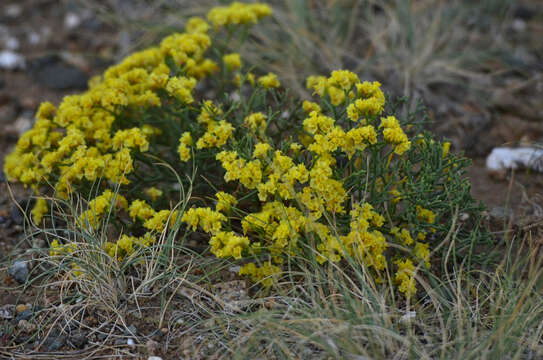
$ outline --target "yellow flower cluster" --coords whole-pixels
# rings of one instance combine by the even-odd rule
[[[126,257],[134,254],[137,248],[145,248],[151,246],[155,241],[155,239],[150,232],[144,234],[144,236],[139,237],[129,236],[124,234],[118,239],[116,243],[106,242],[104,246],[104,249],[109,256],[116,258],[121,261]]]
[[[264,88],[276,88],[280,87],[280,83],[275,74],[270,72],[266,75],[259,77],[257,81],[259,85],[263,87]]]
[[[286,109],[269,103],[274,96],[254,96],[245,103],[245,89],[233,89],[240,98],[228,97],[222,104],[205,98],[205,93],[198,93],[209,84],[199,82],[222,68],[220,82],[226,75],[238,86],[248,80],[255,95],[272,94],[281,84],[273,72],[259,77],[242,71],[242,60],[239,54],[207,51],[211,46],[210,29],[239,24],[252,24],[272,12],[268,5],[235,3],[229,6],[213,8],[207,15],[208,22],[201,18],[190,18],[184,33],[168,36],[157,46],[131,55],[92,81],[86,93],[66,97],[57,108],[46,102],[38,109],[36,125],[21,137],[14,152],[6,158],[5,171],[9,179],[16,179],[38,191],[41,184],[53,183],[57,195],[67,198],[80,187],[96,182],[102,194],[91,200],[77,219],[81,227],[96,229],[103,224],[107,214],[125,229],[103,247],[106,253],[120,261],[137,255],[139,250],[152,245],[156,235],[182,222],[190,232],[198,230],[208,233],[211,253],[220,258],[252,258],[238,272],[267,287],[278,281],[286,256],[300,254],[307,244],[315,244],[316,260],[321,263],[355,259],[364,265],[378,281],[388,269],[395,269],[394,280],[407,298],[416,292],[415,272],[419,266],[430,267],[430,247],[423,230],[438,228],[435,212],[412,203],[407,174],[394,172],[406,152],[412,149],[411,142],[397,118],[384,115],[385,97],[378,82],[362,82],[355,73],[345,70],[332,71],[329,76],[310,76],[306,86],[320,97],[320,102],[303,101],[302,112],[288,110],[289,118],[301,115],[300,123],[292,124],[293,132],[276,135],[275,121]],[[152,160],[164,156],[175,171],[189,168],[186,162],[193,158],[194,167],[213,175],[224,170],[224,182],[209,182],[215,190],[214,207],[194,207],[183,211],[154,209],[153,205],[168,201],[163,192],[172,181],[161,173],[151,174],[157,167]],[[47,212],[47,202],[40,197],[32,211],[34,222],[40,223]],[[51,243],[51,253],[58,255],[76,249],[56,242]],[[444,143],[441,155],[447,156],[450,144]],[[232,89],[232,81],[222,82],[228,92]],[[133,195],[143,191],[146,201]],[[208,200],[210,193],[197,195]],[[406,253],[398,258],[398,248]]]
[[[244,122],[247,127],[254,133],[261,135],[265,134],[266,126],[266,122],[267,116],[260,112],[256,112],[251,114],[246,117],[245,116]]]
[[[237,199],[233,196],[229,194],[222,191],[220,191],[216,193],[217,202],[216,206],[216,210],[221,212],[226,213],[230,212],[232,206],[233,206],[237,203]]]
[[[237,53],[230,53],[232,54],[227,54],[222,57],[223,61],[227,69],[231,71],[234,70],[239,69],[241,66],[241,59],[239,54]]]
[[[385,118],[381,118],[381,123],[379,127],[383,129],[383,136],[385,140],[392,144],[396,144],[394,151],[396,154],[401,155],[408,150],[410,149],[411,143],[401,127],[398,120],[393,116],[389,116]]]
[[[38,191],[39,186],[55,180],[56,195],[66,198],[73,189],[73,185],[85,180],[94,181],[102,177],[114,183],[129,184],[128,175],[134,170],[132,151],[146,152],[149,148],[149,139],[162,131],[148,126],[122,128],[113,132],[116,114],[129,109],[143,109],[162,105],[159,92],[163,90],[185,103],[191,103],[196,80],[216,71],[216,65],[204,57],[204,53],[211,44],[209,37],[204,33],[195,32],[171,35],[163,40],[159,47],[152,48],[132,54],[120,63],[108,69],[101,78],[94,78],[87,93],[65,97],[57,109],[50,103],[43,103],[37,113],[35,126],[21,137],[13,153],[6,157],[4,170],[9,180],[18,180]],[[168,59],[173,59],[177,65],[185,69],[187,76],[170,76],[170,69],[166,64]]]
[[[395,263],[397,265],[398,269],[395,276],[395,281],[398,285],[400,292],[404,293],[407,298],[411,297],[416,291],[415,270],[415,266],[409,258],[404,260],[396,260]]]
[[[193,144],[192,136],[191,136],[190,132],[184,132],[181,136],[179,140],[178,152],[180,157],[181,162],[182,161],[186,161],[190,160],[191,156],[191,150],[190,148]]]
[[[145,194],[153,201],[155,201],[163,195],[163,191],[155,187],[152,187],[145,189]]]
[[[31,212],[32,219],[36,225],[41,223],[44,216],[48,212],[48,208],[47,201],[43,198],[38,198]]]
[[[271,15],[272,11],[268,5],[264,4],[246,4],[238,2],[234,2],[226,7],[215,7],[208,13],[207,17],[210,23],[217,27],[222,27],[228,25],[250,24],[254,24],[261,18]]]
[[[346,70],[334,70],[329,78],[322,76],[311,76],[307,78],[306,87],[321,97],[328,95],[333,106],[338,106],[349,100],[351,103],[347,108],[348,117],[353,121],[358,121],[360,116],[378,115],[382,112],[385,101],[385,97],[383,93],[380,89],[381,84],[377,82],[361,82],[356,74]]]
[[[240,268],[239,274],[248,276],[255,282],[259,282],[265,287],[271,287],[276,279],[276,275],[280,273],[281,271],[280,267],[274,265],[269,262],[267,262],[258,267],[253,263],[248,263],[244,265]]]
[[[127,209],[128,205],[126,198],[122,195],[113,193],[110,189],[104,191],[101,195],[88,202],[88,208],[79,215],[78,223],[83,228],[87,228],[96,229],[103,215],[113,210]],[[115,203],[113,204],[114,199]]]

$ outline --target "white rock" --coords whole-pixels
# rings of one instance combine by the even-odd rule
[[[30,32],[27,36],[27,40],[30,44],[34,45],[38,44],[41,40],[41,35],[36,32]]]
[[[71,30],[76,28],[80,25],[82,21],[79,15],[78,15],[74,13],[70,12],[65,15],[64,21],[64,25],[66,29]]]
[[[406,322],[410,320],[411,319],[416,317],[416,311],[410,311],[400,317],[400,322]]]
[[[488,170],[496,171],[508,169],[529,168],[538,171],[543,171],[543,149],[528,147],[513,148],[499,147],[493,149],[486,159],[486,166]]]
[[[5,40],[5,48],[9,50],[16,50],[20,47],[20,43],[18,39],[10,36],[6,39]]]
[[[13,4],[6,6],[4,10],[4,14],[8,17],[13,18],[15,18],[21,15],[23,11],[23,9],[21,5],[16,4]]]
[[[149,356],[147,360],[162,360],[162,358],[157,356]]]
[[[0,51],[0,69],[9,70],[24,69],[26,64],[25,58],[21,55],[9,50]]]

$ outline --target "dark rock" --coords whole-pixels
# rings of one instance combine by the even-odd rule
[[[11,209],[9,213],[10,218],[13,223],[17,225],[21,225],[24,223],[25,217],[20,208],[21,204],[17,205],[18,204],[14,204]]]
[[[28,279],[29,271],[28,262],[26,261],[16,261],[8,270],[8,274],[20,284],[24,284],[27,280]]]
[[[6,180],[5,174],[3,170],[0,170],[0,182],[5,182]]]
[[[137,332],[137,329],[135,325],[130,325],[129,327],[125,329],[124,334],[126,336],[136,336]]]
[[[21,312],[16,316],[15,321],[17,323],[22,320],[27,320],[31,319],[34,313],[35,312],[31,309],[28,309]]]
[[[14,338],[14,342],[17,344],[22,344],[27,342],[31,340],[32,336],[20,335]]]
[[[126,339],[122,338],[119,338],[115,340],[114,344],[117,346],[119,346],[126,345],[127,343]]]
[[[41,84],[51,89],[61,90],[72,89],[85,89],[89,80],[89,76],[84,72],[78,68],[64,61],[60,56],[54,55],[47,55],[36,59],[31,62],[31,72],[35,80]]]
[[[515,7],[513,15],[516,18],[521,19],[526,21],[530,20],[534,17],[535,13],[534,9],[531,8],[527,6],[521,5],[519,3],[519,5]]]
[[[86,335],[80,332],[74,332],[70,337],[68,340],[69,344],[73,347],[77,349],[83,349],[87,343],[88,339]]]
[[[54,351],[58,350],[64,346],[66,339],[64,336],[60,335],[52,340],[52,342],[48,344],[47,349],[49,351]]]
[[[65,335],[62,334],[57,330],[56,329],[52,331],[51,332],[47,338],[44,343],[44,345],[48,351],[54,351],[58,350],[62,348],[66,342],[67,339]]]

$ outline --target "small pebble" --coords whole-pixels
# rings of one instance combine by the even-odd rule
[[[26,61],[23,56],[10,50],[0,51],[0,69],[7,70],[11,70],[24,69],[26,65]]]
[[[83,349],[86,344],[87,344],[88,340],[86,336],[84,334],[80,333],[76,333],[70,337],[69,341],[74,348]]]
[[[124,334],[127,336],[136,336],[137,334],[137,329],[135,325],[130,325],[129,327],[125,329]]]
[[[15,319],[17,323],[18,322],[21,320],[26,320],[30,319],[33,315],[33,313],[32,309],[27,309],[18,314],[17,315]]]
[[[157,352],[159,345],[157,342],[152,340],[148,340],[146,343],[146,347],[147,351],[149,354],[153,354]]]
[[[17,313],[21,313],[26,310],[29,310],[30,308],[30,306],[25,304],[20,304],[16,306],[16,309]]]
[[[21,320],[17,323],[17,327],[22,331],[26,333],[31,333],[35,331],[37,327],[36,325],[32,323],[27,320]]]
[[[7,17],[11,18],[15,18],[18,17],[22,14],[23,10],[22,6],[18,4],[9,4],[11,5],[7,5],[4,9],[4,13]]]
[[[157,356],[151,356],[146,360],[162,360],[162,358]]]
[[[27,280],[29,273],[28,262],[26,261],[16,261],[8,270],[8,274],[20,284],[24,284]]]

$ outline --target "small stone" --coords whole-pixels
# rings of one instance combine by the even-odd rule
[[[148,354],[154,354],[157,352],[159,345],[156,341],[150,340],[149,339],[146,343],[146,347]]]
[[[50,334],[44,343],[48,351],[54,351],[58,350],[62,348],[66,342],[67,339],[65,335],[61,334],[58,330],[53,330]]]
[[[32,74],[35,80],[41,84],[51,89],[59,90],[76,89],[86,89],[89,77],[87,74],[78,68],[66,62],[58,55],[47,55],[32,61],[31,66]]]
[[[16,306],[16,309],[17,313],[22,313],[22,312],[30,309],[30,306],[25,304],[20,304]]]
[[[4,15],[10,18],[16,18],[20,16],[22,14],[23,10],[22,6],[18,4],[9,4],[11,5],[7,5],[4,9]]]
[[[21,55],[10,50],[0,51],[0,69],[7,70],[11,70],[24,69],[26,66],[26,62],[25,57]]]
[[[12,36],[8,37],[4,40],[4,47],[9,50],[15,51],[15,50],[19,49],[20,45],[20,44],[19,40],[15,37],[10,37]]]
[[[149,356],[147,360],[162,360],[162,358],[157,356]]]
[[[126,328],[124,332],[125,336],[136,336],[137,334],[137,329],[135,325],[131,325],[127,328]]]
[[[165,328],[161,328],[160,331],[162,334],[162,335],[166,335],[168,332],[169,331],[168,328],[164,327]]]
[[[19,116],[12,125],[7,128],[6,132],[10,133],[11,132],[17,135],[17,136],[21,136],[24,133],[32,128],[33,122],[31,117],[27,116]]]
[[[22,320],[27,320],[33,317],[33,313],[32,309],[27,309],[18,314],[17,315],[15,319],[16,322],[18,322]]]
[[[77,332],[73,334],[72,335],[68,340],[72,347],[79,349],[83,349],[87,343],[88,342],[88,338],[83,333]]]
[[[127,342],[126,341],[124,338],[119,338],[115,340],[114,343],[115,346],[122,346],[126,345]]]
[[[31,333],[35,331],[37,327],[36,325],[32,323],[27,320],[21,320],[17,323],[17,327],[22,331],[26,333]]]
[[[19,206],[15,205],[13,205],[9,213],[10,218],[13,223],[17,225],[22,225],[24,222],[24,216]]]
[[[72,12],[68,12],[70,13],[67,13],[64,19],[64,25],[66,29],[71,30],[75,29],[76,28],[80,25],[82,20],[80,16]]]
[[[5,306],[0,307],[0,319],[12,319],[14,316],[15,310],[15,306],[10,304],[3,305]]]
[[[130,338],[128,339],[127,340],[127,345],[132,348],[135,348],[136,345],[134,339]]]
[[[26,261],[16,261],[8,270],[8,274],[20,284],[24,284],[27,280],[29,275],[29,271],[28,262]]]
[[[39,44],[41,40],[41,35],[36,32],[30,32],[27,36],[27,40],[31,45],[35,45]]]

